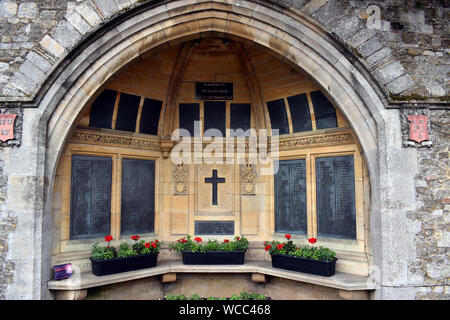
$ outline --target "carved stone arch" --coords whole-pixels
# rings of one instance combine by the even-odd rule
[[[44,203],[42,218],[44,225],[50,225],[53,183],[58,161],[72,127],[83,108],[114,74],[149,50],[158,46],[182,42],[212,33],[234,39],[252,41],[267,48],[282,58],[285,62],[305,71],[322,87],[347,118],[358,138],[367,164],[371,186],[371,225],[373,237],[382,237],[381,228],[382,199],[389,198],[383,191],[381,182],[388,174],[388,152],[401,146],[401,138],[386,128],[399,128],[399,120],[394,120],[397,111],[385,109],[383,98],[377,86],[362,66],[350,60],[348,52],[323,30],[300,14],[283,8],[250,0],[244,0],[234,4],[226,4],[214,1],[175,5],[169,7],[157,4],[125,20],[119,20],[86,43],[75,56],[65,62],[65,66],[50,84],[39,105],[39,109],[42,114],[40,126],[45,135],[38,137],[45,141],[45,150],[39,160],[43,163]],[[375,263],[382,257],[381,246],[374,246],[373,254]],[[48,247],[49,237],[43,236],[42,244]],[[49,263],[49,257],[41,256],[42,264]]]

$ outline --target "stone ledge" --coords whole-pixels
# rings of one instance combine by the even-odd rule
[[[349,291],[360,290],[375,290],[375,284],[370,282],[369,277],[337,272],[333,277],[325,277],[273,268],[270,261],[249,261],[242,265],[185,265],[180,261],[158,261],[157,267],[134,271],[126,272],[103,276],[96,276],[89,272],[83,272],[78,277],[75,273],[71,278],[59,281],[55,280],[48,281],[47,286],[49,290],[63,290],[67,291],[80,290],[111,284],[166,274],[183,273],[241,273],[260,274],[328,287]]]

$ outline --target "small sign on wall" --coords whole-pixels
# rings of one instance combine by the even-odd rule
[[[54,279],[56,280],[60,280],[69,278],[72,274],[73,273],[72,268],[72,264],[70,263],[67,264],[57,265],[53,267],[54,273]]]
[[[429,146],[433,143],[430,140],[428,129],[428,120],[429,116],[425,115],[406,115],[407,119],[409,122],[409,131],[408,140],[404,142],[404,146],[413,146],[417,143],[421,146]]]
[[[15,120],[17,116],[16,114],[0,114],[0,141],[6,142],[6,141],[15,139],[14,138],[14,126]]]
[[[233,100],[233,82],[196,82],[196,100]]]

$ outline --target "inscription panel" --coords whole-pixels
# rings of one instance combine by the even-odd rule
[[[233,100],[233,82],[196,82],[196,100]]]
[[[304,159],[292,160],[280,161],[278,173],[275,177],[275,231],[278,232],[298,234],[305,234],[307,230],[307,214],[306,191],[306,163]]]
[[[200,235],[233,235],[234,233],[234,221],[195,221],[195,234]]]
[[[354,162],[353,156],[343,156],[341,157],[325,157],[316,159],[316,176],[317,184],[316,193],[318,228],[318,234],[321,235],[342,238],[356,239],[356,218],[355,197]]]
[[[122,159],[122,194],[121,217],[121,233],[125,234],[154,232],[154,209],[155,189],[155,165],[153,160]]]
[[[70,231],[70,239],[79,239],[103,236],[110,233],[111,184],[112,179],[112,159],[103,157],[77,156],[76,154],[72,158],[71,198]]]

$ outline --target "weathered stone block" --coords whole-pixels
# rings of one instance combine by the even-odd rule
[[[0,18],[10,18],[15,16],[17,12],[17,9],[18,7],[16,3],[11,1],[0,2]]]
[[[40,45],[48,51],[49,53],[58,58],[62,56],[65,52],[65,50],[61,45],[61,44],[56,41],[51,37],[47,35],[40,41]]]
[[[385,84],[399,77],[404,74],[404,69],[402,65],[399,61],[395,61],[377,70],[376,73],[379,77],[382,84]]]
[[[27,19],[33,19],[37,18],[39,14],[39,10],[37,2],[27,2],[29,3],[24,3],[19,5],[18,10],[18,15],[17,13],[18,18]]]
[[[406,74],[389,83],[387,86],[388,91],[394,94],[399,94],[409,89],[415,84],[409,75]]]
[[[101,11],[102,14],[104,18],[107,18],[111,16],[117,12],[119,10],[115,1],[107,0],[94,0],[95,3]]]

